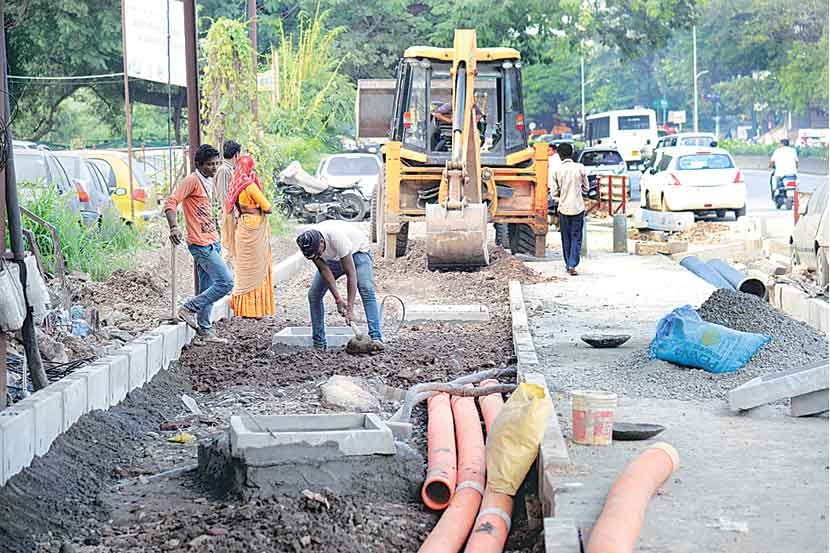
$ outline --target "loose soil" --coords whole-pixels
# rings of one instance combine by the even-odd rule
[[[504,252],[495,249],[490,267],[470,273],[428,273],[423,246],[416,241],[406,258],[395,263],[377,259],[375,276],[379,297],[394,293],[409,303],[483,303],[491,310],[490,323],[474,325],[428,324],[403,328],[394,336],[387,327],[386,351],[368,356],[352,356],[344,352],[272,351],[271,338],[281,327],[309,325],[306,293],[312,273],[310,264],[297,279],[277,285],[277,315],[260,321],[237,319],[217,324],[217,333],[229,339],[229,344],[186,347],[177,368],[163,374],[114,410],[88,415],[56,443],[48,455],[8,484],[0,495],[2,544],[15,544],[9,551],[57,551],[62,541],[71,541],[78,552],[130,551],[373,551],[416,551],[439,516],[427,510],[415,497],[410,503],[380,502],[354,496],[336,496],[325,490],[310,490],[325,497],[329,507],[317,501],[289,496],[239,503],[215,499],[202,489],[192,474],[142,483],[133,477],[195,462],[195,442],[174,445],[164,440],[177,432],[159,424],[173,420],[200,440],[224,429],[230,416],[242,412],[265,413],[330,412],[320,399],[319,385],[333,374],[356,376],[402,389],[419,382],[448,379],[479,369],[514,364],[507,292],[509,279],[538,282],[544,279]],[[130,320],[165,311],[168,298],[163,272],[146,271],[146,279],[134,274],[120,275],[97,289],[105,299],[124,296],[117,282],[137,281],[136,293],[120,303],[143,304],[146,311],[129,311]],[[505,551],[536,551],[542,543],[520,515]],[[208,415],[201,421],[187,417],[178,396],[192,386],[194,396]],[[415,409],[413,447],[422,448],[425,408]],[[340,324],[332,302],[326,300],[329,324]],[[399,404],[381,401],[382,415],[388,416]]]

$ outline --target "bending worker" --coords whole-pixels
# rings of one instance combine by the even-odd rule
[[[312,324],[312,335],[314,348],[326,349],[324,296],[327,291],[331,292],[336,304],[338,312],[350,323],[354,320],[354,303],[358,292],[360,293],[371,339],[380,346],[383,341],[373,279],[373,261],[369,237],[356,226],[343,221],[328,220],[315,225],[301,233],[297,238],[298,247],[305,257],[313,261],[318,270],[313,279],[308,294],[309,305]],[[336,288],[336,280],[344,275],[347,279],[347,297],[345,302]]]

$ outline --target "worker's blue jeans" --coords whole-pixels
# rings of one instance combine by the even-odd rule
[[[382,337],[378,307],[374,286],[373,269],[373,259],[371,253],[357,252],[352,255],[356,270],[357,282],[357,288],[361,298],[368,325],[369,336],[375,341],[382,341]],[[329,291],[319,271],[314,275],[308,295],[312,326],[312,337],[314,346],[318,348],[325,348],[327,344],[325,333],[325,311],[323,301],[325,294]],[[345,274],[340,261],[326,261],[336,280]]]
[[[211,315],[214,302],[231,293],[234,286],[233,276],[221,256],[221,246],[218,242],[211,245],[203,246],[192,244],[188,245],[188,249],[193,257],[196,265],[199,288],[200,293],[183,304],[184,307],[190,311],[197,313],[197,320],[199,328],[207,330],[212,328]]]
[[[579,265],[580,259],[580,253],[582,242],[582,234],[585,214],[584,211],[576,215],[569,215],[559,214],[559,222],[563,253],[566,269],[575,268]]]

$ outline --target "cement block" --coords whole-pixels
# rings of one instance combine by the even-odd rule
[[[273,266],[272,271],[272,283],[283,282],[291,279],[302,271],[302,269],[307,261],[304,257],[301,252],[297,252]]]
[[[395,439],[400,441],[404,441],[409,439],[411,435],[412,431],[412,424],[403,422],[385,421],[386,425],[389,427],[392,432]]]
[[[674,231],[681,231],[694,226],[694,214],[690,212],[661,212],[648,209],[641,209],[639,215],[639,219],[647,228],[655,230]]]
[[[581,542],[578,529],[575,520],[572,519],[548,517],[544,519],[544,547],[546,553],[582,553]]]
[[[107,410],[110,406],[110,395],[109,380],[110,364],[93,364],[72,372],[67,378],[82,379],[85,383],[87,391],[87,403],[86,412],[90,412],[96,410]]]
[[[728,397],[731,410],[747,409],[783,399],[799,396],[830,387],[830,378],[826,361],[818,365],[807,369],[800,369],[787,373],[777,373],[755,378],[729,392]]]
[[[79,378],[69,378],[70,374],[68,376],[49,386],[49,389],[60,394],[62,405],[62,431],[65,432],[87,412],[88,399],[87,396],[87,382],[83,377]]]
[[[340,456],[384,454],[390,455],[395,453],[394,437],[390,428],[374,414],[317,414],[313,415],[279,415],[275,416],[231,417],[230,442],[233,455],[242,458],[251,463],[278,461],[296,456],[296,447],[315,447],[319,446],[334,447]]]
[[[307,349],[313,347],[312,334],[311,327],[286,327],[273,336],[272,343],[273,346],[285,346],[295,348]],[[326,331],[327,347],[331,349],[338,349],[345,348],[349,340],[354,337],[354,333],[351,328],[343,327],[328,327]]]
[[[798,417],[818,414],[830,410],[830,390],[824,389],[797,396],[791,398],[790,415],[794,417]]]
[[[128,390],[131,391],[144,385],[148,380],[147,348],[145,344],[131,342],[115,352],[115,356],[121,355],[126,357],[128,361]]]
[[[163,336],[158,334],[148,334],[136,340],[134,343],[142,344],[146,347],[147,353],[147,380],[150,381],[158,372],[164,368],[164,343]]]
[[[161,325],[150,332],[163,338],[163,347],[162,368],[167,369],[171,363],[177,360],[180,354],[179,337],[180,329],[178,325]]]
[[[4,485],[10,478],[29,465],[34,458],[35,442],[34,412],[32,408],[18,408],[19,403],[0,412],[0,464],[0,485]]]
[[[485,322],[489,320],[489,311],[487,307],[483,305],[441,305],[419,304],[410,304],[406,306],[406,312],[405,321],[409,323],[418,322],[440,321],[441,322]]]
[[[519,329],[528,329],[528,320],[521,285],[518,281],[509,281],[509,297],[511,312],[512,326],[514,330]]]
[[[827,334],[830,333],[830,303],[817,299],[806,299],[807,306],[808,318],[807,322],[810,326]]]
[[[15,405],[21,409],[31,409],[34,416],[34,447],[35,455],[42,456],[47,453],[53,441],[64,431],[63,422],[63,407],[61,391],[48,387],[33,394]]]
[[[129,359],[124,355],[113,355],[100,360],[93,364],[93,366],[104,365],[109,367],[109,406],[115,406],[126,397],[129,391]]]
[[[230,296],[225,296],[213,304],[211,315],[211,321],[215,322],[229,317],[230,307]]]

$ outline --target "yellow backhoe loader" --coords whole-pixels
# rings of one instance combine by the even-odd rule
[[[413,47],[407,49],[398,67],[389,138],[383,148],[385,165],[372,199],[372,238],[380,243],[385,258],[404,256],[407,246],[410,222],[426,221],[428,267],[432,270],[474,269],[489,264],[488,223],[495,224],[496,243],[518,253],[543,256],[548,225],[547,215],[548,197],[547,185],[548,147],[542,143],[528,148],[522,105],[520,53],[511,48],[477,48],[475,30],[455,30],[453,48]]]

